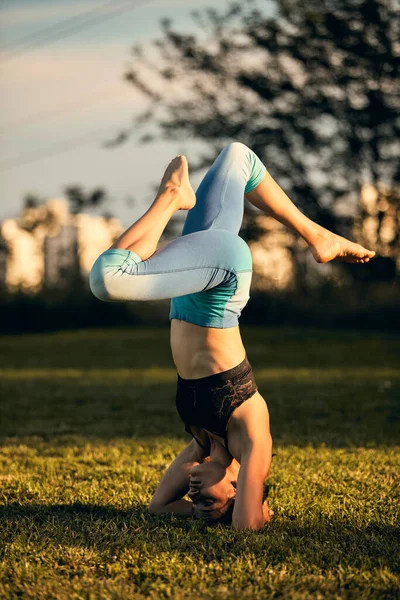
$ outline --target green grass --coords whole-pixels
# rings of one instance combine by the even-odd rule
[[[85,331],[25,336],[0,336],[0,561],[0,598],[75,599],[199,598],[294,599],[385,599],[399,597],[398,559],[399,459],[399,341],[394,335],[306,330],[244,329],[243,338],[261,391],[269,405],[276,452],[270,478],[270,504],[276,513],[272,524],[260,532],[238,532],[224,526],[210,527],[200,522],[148,516],[146,507],[165,467],[184,446],[186,437],[174,406],[175,373],[168,348],[168,330],[138,329]]]

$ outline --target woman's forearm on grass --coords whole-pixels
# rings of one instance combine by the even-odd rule
[[[182,500],[189,490],[190,471],[193,466],[198,464],[203,458],[203,454],[204,450],[199,446],[195,440],[192,440],[173,461],[164,474],[155,492],[149,507],[150,514],[164,514],[169,512],[182,513],[176,511],[183,511],[184,517],[188,512],[187,504],[191,508],[191,502]]]
[[[266,521],[263,508],[263,487],[265,479],[268,474],[270,463],[268,456],[268,448],[264,448],[256,445],[248,449],[244,454],[241,464],[238,477],[235,505],[232,517],[232,523],[234,528],[239,529],[250,529],[257,530],[262,528]]]
[[[192,517],[192,510],[193,502],[182,499],[180,499],[166,505],[162,505],[158,506],[153,504],[153,505],[149,507],[149,512],[154,515],[174,514],[178,516],[187,517]]]

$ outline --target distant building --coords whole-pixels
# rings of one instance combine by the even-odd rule
[[[63,225],[57,236],[46,236],[44,239],[43,251],[44,257],[44,276],[43,283],[46,288],[68,289],[76,280],[77,275],[81,271],[78,251],[77,234],[77,227],[72,225]]]
[[[20,216],[14,219],[8,219],[0,224],[0,291],[6,290],[12,293],[20,291],[36,294],[45,289],[66,289],[80,277],[86,279],[94,262],[101,252],[107,249],[122,232],[124,228],[118,219],[82,214],[70,214],[66,199],[51,199],[44,205],[25,208]]]

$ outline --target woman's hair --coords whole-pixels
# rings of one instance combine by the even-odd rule
[[[209,525],[215,525],[221,523],[221,524],[230,525],[232,522],[232,517],[235,504],[235,497],[231,498],[228,498],[226,502],[223,506],[218,509],[213,510],[209,512],[207,511],[197,510],[199,511],[194,510],[194,517],[205,520]],[[266,484],[264,484],[263,490],[263,494],[262,503],[267,499],[269,492],[269,486]]]

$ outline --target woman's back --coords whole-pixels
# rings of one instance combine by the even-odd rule
[[[204,327],[176,319],[172,319],[170,338],[172,354],[175,365],[180,376],[185,379],[194,379],[204,377],[230,369],[242,362],[246,354],[240,335],[239,326],[227,328],[216,328]]]

